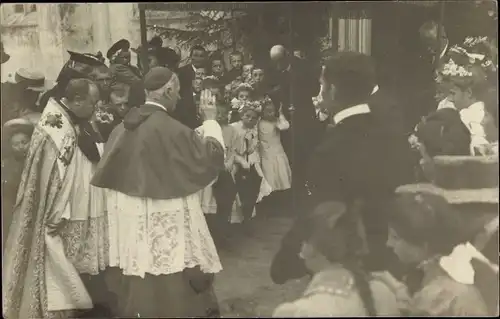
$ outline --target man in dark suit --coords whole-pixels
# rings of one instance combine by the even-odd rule
[[[196,69],[206,67],[207,53],[205,49],[201,46],[194,46],[191,50],[190,55],[191,63],[185,65],[178,70],[178,75],[180,83],[180,99],[175,111],[174,112],[173,117],[185,125],[193,129],[197,127],[201,124],[198,120],[196,106],[193,96],[193,80],[195,79]]]
[[[387,129],[391,124],[381,116],[372,111],[369,104],[375,83],[375,72],[371,59],[363,54],[347,52],[338,54],[328,61],[322,76],[321,102],[333,115],[335,125],[327,131],[323,139],[312,154],[308,164],[306,193],[298,194],[301,213],[283,240],[280,250],[275,257],[271,269],[271,276],[274,282],[283,283],[289,279],[303,277],[307,272],[304,262],[299,256],[302,242],[305,218],[318,204],[330,200],[339,200],[345,202],[350,210],[357,210],[363,221],[369,253],[366,259],[366,267],[370,270],[388,269],[387,262],[393,263],[390,252],[387,248],[388,224],[385,214],[385,205],[393,194],[396,187],[414,180],[410,148],[405,136],[401,134],[394,134],[394,128]]]
[[[419,28],[420,43],[421,41],[420,50],[408,54],[419,54],[413,57],[409,56],[402,60],[405,65],[400,67],[403,72],[400,77],[402,86],[399,90],[401,103],[406,107],[405,114],[406,120],[411,130],[421,121],[421,119],[438,108],[438,104],[444,97],[437,99],[438,88],[436,84],[436,71],[438,67],[444,63],[447,58],[448,50],[451,46],[445,30],[443,26],[434,21],[427,21]]]
[[[316,117],[312,97],[317,95],[320,89],[319,80],[319,72],[315,72],[314,68],[310,67],[305,60],[296,57],[291,54],[282,45],[275,45],[270,52],[271,58],[275,66],[275,70],[269,74],[275,87],[269,94],[278,108],[281,104],[284,115],[291,124],[290,129],[282,133],[282,144],[289,159],[292,167],[292,190],[297,190],[304,185],[304,170],[307,159],[311,153],[315,144],[318,140],[321,127],[319,122]]]

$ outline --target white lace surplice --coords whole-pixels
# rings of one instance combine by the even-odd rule
[[[109,225],[110,257],[110,267],[120,267],[125,275],[134,275],[144,278],[146,273],[154,275],[166,275],[180,272],[184,269],[199,266],[204,273],[216,273],[223,270],[212,238],[205,220],[200,203],[200,194],[196,193],[183,198],[167,200],[155,200],[147,198],[132,197],[115,191],[109,190],[107,200]]]

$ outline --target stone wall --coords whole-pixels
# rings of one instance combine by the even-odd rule
[[[101,51],[104,55],[112,44],[122,38],[128,39],[134,49],[140,45],[140,28],[137,4],[129,3],[74,3],[46,4],[38,3],[36,12],[21,14],[2,8],[6,6],[11,6],[15,4],[2,4],[1,31],[5,50],[12,58],[2,66],[2,81],[21,67],[35,68],[44,73],[47,79],[54,81],[57,77],[60,69],[69,56],[67,50],[79,52],[94,52]],[[185,23],[182,15],[165,12],[161,13],[148,13],[147,19],[149,23],[159,23],[173,27],[183,27]],[[175,45],[174,41],[165,41],[165,45]],[[155,33],[148,31],[149,40]],[[187,56],[185,49],[182,56]],[[135,64],[135,56],[131,62]]]

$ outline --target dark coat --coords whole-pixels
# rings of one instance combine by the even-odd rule
[[[416,135],[421,143],[425,145],[426,150],[431,157],[442,155],[470,155],[470,145],[471,139],[469,130],[463,123],[457,110],[449,108],[443,108],[432,113],[428,116],[417,126]]]
[[[210,137],[202,139],[193,131],[172,118],[166,111],[157,106],[146,104],[138,108],[132,108],[125,117],[123,122],[114,129],[105,147],[104,153],[91,182],[95,186],[114,190],[131,196],[158,199],[166,199],[181,198],[195,193],[210,184],[224,168],[224,151],[220,143]]]
[[[187,126],[192,129],[196,128],[201,124],[198,119],[197,114],[196,104],[193,97],[193,89],[192,84],[195,77],[195,73],[193,69],[192,64],[188,64],[178,69],[178,75],[180,83],[180,100],[179,100],[175,110],[172,114],[173,117],[183,124]]]
[[[356,200],[362,200],[364,204],[361,214],[364,220],[369,248],[374,253],[374,260],[385,261],[382,253],[387,239],[387,221],[385,217],[385,206],[392,196],[396,186],[413,181],[413,162],[409,144],[402,134],[393,135],[393,131],[385,129],[389,124],[382,122],[373,114],[364,114],[350,117],[328,130],[322,141],[315,150],[310,159],[307,172],[308,194],[294,194],[300,197],[298,202],[301,212],[289,233],[285,235],[280,250],[275,257],[271,269],[271,276],[274,282],[283,283],[288,279],[302,277],[306,272],[304,262],[298,256],[302,241],[306,235],[304,226],[307,215],[320,203],[330,200],[340,200],[346,202],[348,207]]]

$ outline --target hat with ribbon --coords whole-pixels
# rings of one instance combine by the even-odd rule
[[[23,89],[38,92],[43,92],[48,90],[51,88],[49,83],[41,72],[35,70],[24,68],[20,68],[15,74],[12,80],[15,84],[20,85]]]
[[[165,67],[154,67],[145,75],[144,82],[144,88],[148,91],[154,91],[159,89],[168,83],[171,79],[174,73],[169,69]]]
[[[111,47],[107,52],[106,57],[111,61],[120,53],[129,50],[131,45],[129,41],[125,39],[121,39],[111,46]]]

